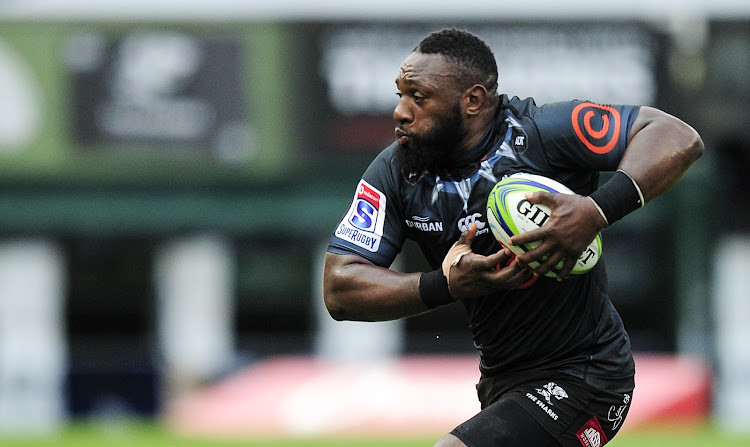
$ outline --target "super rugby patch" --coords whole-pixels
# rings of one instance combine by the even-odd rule
[[[386,209],[386,196],[364,180],[359,181],[353,202],[346,215],[337,228],[335,232],[336,237],[372,252],[377,252],[383,233]]]

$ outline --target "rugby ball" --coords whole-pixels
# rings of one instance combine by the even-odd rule
[[[508,176],[496,183],[488,196],[487,207],[487,217],[492,233],[499,242],[517,255],[523,254],[539,245],[539,241],[516,246],[510,244],[510,237],[536,229],[544,225],[550,214],[550,208],[541,204],[533,204],[525,197],[525,193],[542,191],[552,193],[575,194],[568,187],[552,179],[539,175],[524,173],[519,173]],[[602,251],[601,235],[597,234],[595,238],[583,252],[577,261],[571,273],[576,274],[584,274],[593,268],[600,259]],[[562,267],[561,263],[545,275],[554,278]],[[533,262],[529,264],[533,268],[538,266],[539,262]]]

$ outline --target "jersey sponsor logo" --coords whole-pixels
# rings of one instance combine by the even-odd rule
[[[362,179],[358,184],[356,194],[348,212],[335,231],[336,236],[353,244],[372,252],[376,252],[382,239],[386,209],[386,196],[376,188]]]
[[[512,145],[516,153],[523,154],[528,147],[528,138],[523,129],[519,127],[520,128],[513,128],[511,139]]]
[[[618,140],[621,126],[621,117],[618,111],[611,107],[588,102],[584,102],[576,106],[571,113],[571,119],[573,128],[578,139],[591,151],[598,154],[605,154],[611,151],[615,146]]]
[[[476,223],[477,229],[476,236],[487,233],[491,230],[485,221],[480,220],[483,214],[479,213],[474,213],[458,220],[457,226],[462,233],[468,230],[471,223]]]
[[[581,429],[577,432],[577,436],[583,447],[600,447],[604,445],[608,442],[607,438],[600,425],[596,417],[592,417],[589,421],[587,421]]]
[[[516,159],[515,155],[524,153],[528,148],[528,137],[521,123],[508,111],[505,120],[508,124],[508,133],[506,133],[506,139],[503,144],[504,146],[508,145],[509,152],[506,156]]]
[[[404,221],[408,227],[417,229],[424,232],[443,232],[443,222],[431,222],[429,217],[416,216],[412,216],[411,220],[408,219]]]
[[[538,393],[544,397],[548,404],[553,405],[552,399],[553,397],[558,400],[561,400],[569,397],[564,389],[555,383],[553,382],[549,382],[541,388],[536,389],[537,393]]]

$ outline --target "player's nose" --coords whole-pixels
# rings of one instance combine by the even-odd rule
[[[393,116],[394,120],[400,123],[410,122],[413,120],[413,116],[407,105],[405,102],[405,98],[401,98],[395,108],[393,112]]]

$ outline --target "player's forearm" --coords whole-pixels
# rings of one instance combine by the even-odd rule
[[[636,182],[640,188],[646,202],[666,192],[676,184],[694,162],[703,154],[704,146],[699,134],[691,127],[673,116],[644,107],[641,113],[644,122],[640,128],[632,137],[627,150],[619,167],[630,175]]]
[[[399,319],[425,312],[429,310],[419,296],[419,273],[405,274],[373,265],[355,256],[339,255],[327,252],[323,287],[325,304],[331,316],[337,320],[370,321],[383,321]]]

